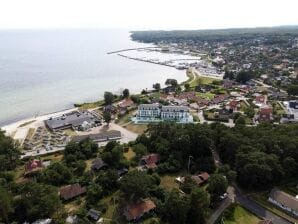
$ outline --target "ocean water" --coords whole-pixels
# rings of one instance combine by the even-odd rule
[[[90,102],[102,98],[104,91],[110,91],[117,93],[122,88],[127,88],[134,94],[145,88],[151,88],[153,83],[158,82],[163,83],[168,78],[176,78],[179,82],[186,79],[185,72],[164,66],[127,59],[114,54],[107,54],[107,52],[121,49],[143,47],[150,47],[151,45],[131,41],[129,31],[125,30],[97,30],[81,29],[70,30],[0,30],[0,126],[25,118],[61,110],[73,107],[74,103]]]

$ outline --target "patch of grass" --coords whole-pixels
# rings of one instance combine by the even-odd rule
[[[19,127],[24,127],[36,121],[37,120],[32,120],[27,122],[26,122],[18,126]]]
[[[35,128],[29,128],[26,138],[31,139],[33,136],[35,132]]]
[[[123,154],[126,159],[130,161],[131,160],[136,156],[135,152],[131,149],[133,148],[129,148],[129,150]]]
[[[224,223],[227,224],[257,224],[260,220],[258,217],[251,213],[240,205],[231,205],[230,208],[229,206],[225,212],[224,219]]]
[[[64,130],[65,134],[69,136],[73,136],[77,134],[76,133],[73,129],[68,129]]]
[[[123,128],[126,128],[128,130],[137,134],[142,134],[148,129],[148,125],[146,124],[138,124],[130,123],[123,126]]]
[[[129,111],[129,113],[128,113],[123,116],[118,118],[115,122],[116,123],[122,126],[123,125],[128,123],[129,121],[130,123],[130,118],[132,117],[133,113],[135,113],[136,110],[131,110],[133,111]]]
[[[166,189],[166,190],[170,191],[174,188],[175,188],[179,189],[179,185],[175,180],[176,177],[180,175],[177,174],[175,175],[164,175],[160,176],[161,181],[160,185]]]
[[[205,93],[202,93],[198,92],[195,94],[199,97],[206,98],[210,100],[212,100],[214,98],[215,94],[209,92]]]
[[[104,100],[101,100],[99,101],[87,103],[78,104],[74,104],[74,106],[79,108],[82,109],[86,109],[84,110],[88,109],[91,109],[105,105],[104,104]]]

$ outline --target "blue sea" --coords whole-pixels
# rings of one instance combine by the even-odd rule
[[[168,78],[175,78],[179,81],[186,80],[185,72],[164,66],[127,59],[114,54],[107,54],[107,52],[127,48],[150,47],[151,45],[131,41],[129,31],[123,30],[67,29],[69,30],[0,30],[0,126],[25,118],[61,110],[73,107],[74,103],[90,102],[103,98],[104,91],[119,93],[121,89],[128,88],[133,93],[137,93],[146,88],[151,88],[153,83],[158,82],[163,83]]]

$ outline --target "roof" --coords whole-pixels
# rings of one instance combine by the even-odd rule
[[[40,170],[43,168],[43,164],[41,160],[34,159],[32,160],[27,163],[26,162],[25,169],[25,174],[26,174]]]
[[[96,159],[92,161],[92,165],[91,168],[97,170],[99,170],[105,167],[107,167],[107,164],[100,158],[96,158]]]
[[[268,219],[264,219],[266,220],[262,220],[257,223],[259,224],[272,224],[274,223],[270,220]]]
[[[77,184],[69,185],[65,186],[60,188],[59,193],[61,198],[62,197],[64,200],[68,200],[75,197],[80,195],[86,193],[86,187],[81,187],[80,184],[76,183]]]
[[[101,212],[97,210],[93,209],[91,209],[89,210],[87,215],[93,219],[97,221],[100,217],[101,216]]]
[[[163,111],[161,112],[188,112],[189,110],[189,108],[185,106],[162,106],[161,110]]]
[[[263,107],[261,108],[259,113],[262,114],[268,114],[269,115],[273,113],[273,111],[271,107]]]
[[[62,116],[54,118],[51,118],[45,121],[46,125],[51,129],[57,129],[70,126],[75,127],[77,127],[83,124],[84,121],[87,121],[88,123],[92,123],[96,121],[98,121],[98,119],[88,112],[83,112],[83,113],[76,111],[71,113],[70,113],[62,115]]]
[[[157,164],[160,160],[160,155],[155,153],[151,153],[153,154],[146,155],[141,158],[141,162],[142,161],[144,162],[146,167],[149,169],[153,169],[157,167],[156,162]]]
[[[201,185],[207,181],[208,181],[209,177],[209,174],[206,172],[202,172],[204,173],[200,173],[199,175],[192,175],[191,178],[193,180],[199,185]]]
[[[269,197],[274,200],[282,204],[282,205],[292,209],[298,211],[298,198],[295,198],[295,197],[288,194],[275,188],[270,193]]]
[[[138,110],[156,110],[160,108],[159,104],[141,104],[138,106]]]
[[[131,106],[135,103],[129,98],[127,98],[125,99],[120,102],[119,102],[118,106],[121,108],[126,108]]]
[[[119,131],[113,130],[105,132],[96,134],[81,135],[73,136],[72,141],[77,142],[79,142],[85,139],[89,138],[94,141],[99,142],[104,141],[108,141],[110,139],[121,138],[121,132]]]
[[[155,203],[152,200],[148,199],[143,199],[145,200],[140,200],[139,202],[132,204],[128,205],[125,209],[124,211],[124,215],[128,221],[135,220],[140,218],[146,213],[147,213],[153,209],[157,208],[156,207]]]

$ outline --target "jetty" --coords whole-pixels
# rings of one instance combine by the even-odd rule
[[[157,47],[157,46],[155,47],[148,47],[134,48],[124,49],[115,51],[107,52],[107,54],[114,54],[128,51],[139,50],[153,49],[157,49],[161,47]]]

